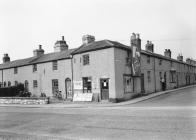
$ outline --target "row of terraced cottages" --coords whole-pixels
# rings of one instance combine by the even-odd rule
[[[172,59],[170,49],[166,49],[163,55],[154,53],[154,45],[148,41],[145,47],[145,50],[141,50],[141,40],[138,34],[132,34],[130,41],[130,47],[115,41],[105,40],[95,41],[95,37],[90,35],[85,35],[82,39],[83,43],[80,47],[73,49],[69,49],[64,37],[55,43],[53,53],[44,54],[41,44],[39,48],[33,51],[34,56],[25,59],[10,61],[8,54],[5,54],[3,58],[3,64],[0,65],[0,75],[1,87],[6,87],[22,83],[25,85],[25,89],[38,96],[42,93],[44,93],[48,96],[53,96],[57,91],[61,91],[65,99],[72,99],[74,94],[93,93],[93,96],[101,100],[117,101],[130,99],[135,95],[141,93],[147,94],[156,92],[158,91],[171,89],[189,85],[196,84],[196,62],[191,59],[186,59],[186,62],[183,61],[183,56],[179,55],[176,59]]]

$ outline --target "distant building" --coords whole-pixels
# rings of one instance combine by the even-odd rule
[[[135,94],[142,93],[147,94],[163,90],[171,89],[189,85],[196,84],[196,61],[188,58],[185,63],[183,60],[183,55],[178,55],[177,60],[171,58],[171,49],[165,49],[164,55],[154,53],[154,45],[149,40],[145,46],[145,50],[141,50],[141,40],[139,34],[135,34],[133,33],[130,40],[130,47],[115,41],[107,40],[95,41],[95,37],[90,35],[86,35],[82,37],[83,44],[79,47],[75,49],[69,49],[63,36],[61,40],[56,42],[54,46],[54,53],[45,54],[40,44],[39,48],[33,51],[33,57],[19,60],[11,61],[9,56],[6,53],[3,58],[3,64],[0,65],[0,73],[1,87],[14,85],[19,83],[23,83],[26,89],[30,91],[33,94],[39,95],[44,92],[48,96],[53,96],[55,92],[59,91],[68,99],[73,99],[73,94],[80,93],[93,93],[94,98],[101,100],[119,101],[131,99]]]

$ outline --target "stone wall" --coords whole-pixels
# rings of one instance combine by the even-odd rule
[[[0,97],[0,104],[48,104],[49,102],[49,98],[34,98],[30,97],[32,98],[26,97]]]

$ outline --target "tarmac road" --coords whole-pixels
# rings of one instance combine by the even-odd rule
[[[86,140],[90,139],[127,140],[196,140],[196,119],[195,94],[196,89],[195,87],[172,93],[168,95],[162,95],[158,97],[135,104],[122,106],[106,107],[75,108],[39,108],[17,107],[0,107],[0,139],[10,139],[17,140],[28,139],[32,140],[49,139],[69,139],[74,140],[79,139]],[[190,98],[192,100],[187,103]]]

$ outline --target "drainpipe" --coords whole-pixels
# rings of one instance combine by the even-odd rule
[[[154,76],[155,88],[155,93],[156,91],[156,78],[155,65],[155,56],[154,58]]]
[[[3,68],[2,70],[2,85],[3,83]]]
[[[74,90],[73,77],[73,55],[71,55],[71,71],[72,83],[72,100],[74,95]]]

